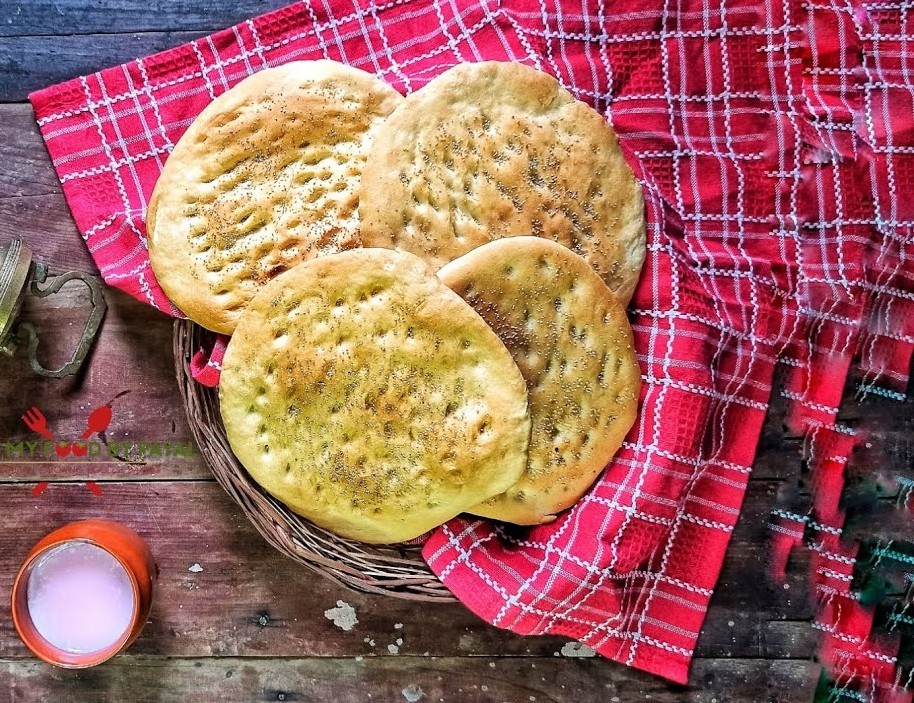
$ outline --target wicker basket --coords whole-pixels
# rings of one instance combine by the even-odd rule
[[[412,600],[446,602],[455,599],[426,565],[419,547],[376,547],[344,539],[309,522],[264,492],[251,478],[231,451],[220,416],[217,390],[203,386],[191,379],[188,362],[196,350],[212,341],[210,333],[190,321],[177,320],[174,327],[174,349],[177,377],[191,430],[198,447],[218,482],[237,503],[263,537],[282,553],[336,582],[360,591],[384,594]]]

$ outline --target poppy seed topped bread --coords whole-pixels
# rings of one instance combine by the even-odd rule
[[[626,305],[638,280],[645,254],[644,204],[641,189],[623,156],[615,133],[599,113],[576,99],[551,76],[521,64],[505,62],[464,63],[445,72],[405,99],[378,131],[367,158],[360,189],[361,234],[364,246],[396,248],[414,253],[437,268],[487,242],[507,236],[534,235],[557,241],[583,257]]]
[[[525,383],[505,346],[474,310],[444,284],[414,255],[381,249],[359,249],[308,261],[274,279],[255,296],[244,312],[226,351],[220,386],[221,413],[232,450],[254,479],[268,492],[313,522],[346,537],[372,543],[401,542],[415,537],[513,485],[525,470],[530,429]]]
[[[452,262],[437,273],[441,280],[466,300],[481,315],[509,349],[527,384],[532,427],[527,469],[521,479],[503,494],[472,507],[469,512],[518,524],[536,524],[553,520],[557,512],[571,506],[584,494],[621,445],[636,416],[640,387],[640,372],[635,353],[631,328],[621,303],[584,259],[558,244],[536,237],[512,237],[486,244]]]
[[[156,184],[146,217],[151,264],[164,293],[189,317],[206,328],[230,334],[249,299],[270,279],[304,260],[359,246],[358,189],[366,152],[377,127],[404,98],[386,84],[366,72],[331,61],[297,61],[253,74],[220,96],[204,109],[173,149]]]

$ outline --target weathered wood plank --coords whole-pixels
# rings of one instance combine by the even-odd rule
[[[342,656],[387,654],[389,645],[398,645],[403,654],[489,655],[539,653],[549,657],[561,648],[563,639],[524,639],[489,627],[458,604],[420,606],[400,600],[352,593],[275,552],[255,531],[231,500],[212,482],[104,484],[101,496],[94,496],[84,486],[54,484],[38,497],[32,496],[28,486],[0,485],[0,498],[7,527],[0,535],[0,656],[19,657],[27,654],[11,629],[7,601],[16,564],[43,532],[70,520],[94,515],[121,519],[147,538],[161,573],[149,623],[132,651],[138,654],[162,654],[170,656]],[[323,615],[341,599],[354,606],[360,623],[346,633]],[[203,567],[199,574],[188,570],[196,563]]]
[[[0,104],[0,243],[13,238],[24,238],[33,250],[36,259],[46,262],[56,271],[71,270],[96,271],[96,267],[74,223],[59,182],[39,132],[31,106],[27,104]]]
[[[397,599],[350,592],[277,553],[262,540],[237,507],[213,481],[103,483],[100,497],[78,484],[53,484],[36,498],[29,484],[0,484],[4,529],[0,533],[0,657],[20,657],[28,655],[11,628],[8,606],[12,578],[28,549],[46,532],[68,521],[97,515],[117,519],[133,527],[147,539],[160,567],[160,579],[149,624],[132,651],[136,654],[159,654],[171,656],[341,656],[387,654],[391,644],[400,654],[454,656],[554,656],[566,641],[557,637],[521,637],[488,626],[459,604],[418,605]],[[746,541],[747,535],[737,534],[698,646],[700,656],[760,657],[776,651],[779,657],[808,657],[812,654],[804,622],[782,622],[773,630],[768,620],[806,618],[809,609],[798,601],[805,572],[791,576],[791,592],[765,585],[764,544]],[[353,607],[359,622],[350,632],[339,629],[323,614],[341,599]],[[756,521],[762,507],[746,513]],[[196,563],[203,567],[199,574],[188,570]]]
[[[209,32],[227,27],[252,17],[289,4],[289,0],[234,0],[230,2],[214,2],[207,0],[98,0],[88,3],[83,0],[5,0],[0,6],[0,36],[65,35],[99,33],[126,33],[150,31],[177,30]]]
[[[37,259],[47,262],[56,270],[76,270],[93,271],[96,267],[74,223],[59,182],[37,127],[31,106],[27,104],[0,104],[0,242],[5,242],[12,238],[25,238],[33,250]]]
[[[773,659],[780,658],[793,658],[796,652],[805,652],[814,653],[818,651],[820,633],[812,627],[808,621],[769,621],[763,631],[764,643],[762,649],[765,657]]]
[[[53,455],[50,463],[22,463],[22,453],[9,451],[5,445],[40,439],[20,419],[25,410],[34,406],[43,412],[53,433],[61,439],[78,439],[86,428],[86,419],[91,410],[112,401],[113,418],[106,437],[109,442],[167,441],[185,445],[192,440],[177,390],[172,361],[172,321],[168,317],[114,289],[106,289],[109,308],[90,361],[79,376],[55,381],[32,375],[23,351],[12,358],[0,355],[0,402],[0,480],[45,480],[89,477],[94,479],[129,476],[137,479],[210,477],[210,473],[198,456],[151,459],[145,466],[126,469],[119,461],[95,465],[75,464],[73,456],[62,460]],[[22,317],[35,323],[42,341],[38,354],[48,368],[60,365],[75,346],[89,312],[85,286],[70,282],[59,295],[41,299],[27,298]],[[28,457],[30,461],[47,461],[44,455]],[[12,453],[21,461],[9,462]]]
[[[112,438],[125,440],[141,431],[146,439],[188,441],[190,437],[173,376],[170,349],[171,319],[113,289],[107,288],[111,308],[102,329],[102,335],[84,379],[51,382],[29,374],[25,357],[0,358],[0,375],[18,379],[16,384],[0,385],[0,402],[6,410],[0,414],[0,443],[22,441],[34,436],[18,418],[26,408],[35,405],[46,411],[61,436],[77,437],[82,431],[86,412],[128,389],[132,392],[118,401]],[[863,424],[868,441],[861,446],[848,470],[852,475],[857,467],[878,466],[880,474],[889,477],[904,471],[911,452],[912,403],[902,404],[873,394],[862,401],[848,397],[846,412],[874,416]],[[62,362],[78,336],[88,311],[85,289],[74,282],[53,298],[26,301],[25,317],[33,321],[50,342],[43,357],[48,365]],[[789,491],[799,478],[803,447],[798,439],[787,438],[779,443],[770,437],[779,430],[778,413],[783,412],[783,398],[776,395],[765,430],[767,438],[760,449],[753,474],[753,481],[788,480],[784,488]],[[50,480],[58,478],[120,479],[121,467],[88,467],[73,474],[74,464],[18,467],[15,473],[0,468],[0,480]],[[176,466],[161,465],[150,477],[205,477],[210,475],[204,466],[183,460]],[[34,232],[24,231],[27,239],[51,247],[42,258],[59,271],[79,262],[65,261],[73,247],[65,243],[58,253]],[[757,539],[764,539],[764,521],[759,519]],[[76,236],[76,252],[86,248]]]
[[[41,88],[183,44],[198,38],[206,32],[199,31],[167,31],[124,34],[91,34],[63,36],[5,37],[0,46],[0,102],[16,102],[25,100],[29,93]]]
[[[192,698],[212,699],[218,690],[219,700],[244,701],[289,701],[316,703],[361,703],[365,701],[451,703],[554,703],[612,701],[650,701],[654,703],[708,703],[715,700],[731,703],[805,703],[813,698],[817,669],[812,663],[758,660],[698,660],[693,664],[690,686],[679,686],[601,659],[423,658],[396,657],[352,659],[172,659],[157,657],[122,657],[96,669],[80,671],[55,670],[38,662],[0,661],[0,687],[9,691],[11,703],[28,703],[91,700],[95,703],[134,701],[138,703],[184,703]]]
[[[853,452],[848,468],[848,476],[852,481],[863,476],[874,479],[884,485],[890,484],[892,479],[908,467],[914,454],[914,384],[910,385],[908,400],[902,402],[875,394],[861,394],[853,376],[847,384],[843,394],[837,419],[841,425],[852,428],[858,433],[859,441]],[[785,479],[795,483],[801,478],[801,461],[809,457],[804,456],[804,438],[790,433],[784,423],[788,402],[781,394],[780,378],[776,377],[770,405],[759,442],[752,477],[758,479]]]
[[[14,238],[25,238],[32,249],[35,259],[49,263],[54,271],[77,270],[96,273],[97,268],[71,216],[62,194],[41,195],[0,198],[0,242],[4,243]]]
[[[0,104],[0,202],[10,197],[55,194],[60,195],[60,203],[64,203],[61,187],[39,132],[31,105],[23,103],[17,104]],[[12,80],[7,77],[0,80]]]
[[[740,619],[759,617],[762,621],[752,633],[759,632],[755,640],[743,639],[746,646],[764,647],[768,630],[763,621],[811,618],[812,611],[807,584],[808,572],[806,555],[801,552],[790,562],[784,582],[775,582],[769,578],[769,544],[768,525],[769,513],[776,503],[780,483],[773,481],[752,481],[749,485],[739,520],[734,530],[711,604],[736,613],[737,618],[728,617],[717,621],[708,618],[705,631],[716,641],[727,647],[727,638],[734,634],[729,622],[733,620],[738,626]]]

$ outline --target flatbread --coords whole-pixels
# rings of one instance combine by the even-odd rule
[[[368,156],[361,185],[360,206],[363,245],[395,248],[415,253],[437,268],[483,244],[501,237],[530,234],[558,241],[584,257],[626,305],[638,281],[645,254],[644,204],[641,189],[624,159],[614,131],[596,111],[575,99],[553,77],[517,63],[486,62],[455,66],[406,98],[380,129]]]
[[[536,524],[551,521],[556,513],[576,503],[615,454],[635,420],[641,380],[630,327],[623,306],[586,261],[561,245],[530,236],[504,239],[484,245],[442,268],[437,276],[475,308],[508,347],[527,384],[532,425],[528,464],[524,476],[504,493],[469,510],[474,514],[520,524]]]
[[[221,410],[230,446],[256,482],[292,509],[324,527],[346,537],[372,543],[398,542],[414,538],[483,500],[507,489],[524,472],[530,428],[525,384],[507,349],[477,314],[415,256],[390,250],[360,249],[310,260],[271,281],[253,298],[239,322],[224,359],[220,387]]]
[[[394,90],[368,73],[329,60],[294,62],[254,74],[214,100],[193,123],[174,148],[155,187],[147,215],[151,264],[158,280],[168,297],[194,321],[216,332],[231,333],[245,305],[264,283],[305,259],[358,246],[358,188],[367,147],[378,126],[403,99]]]

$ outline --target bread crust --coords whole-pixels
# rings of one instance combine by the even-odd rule
[[[335,62],[322,60],[293,62],[256,73],[214,100],[196,119],[174,147],[155,186],[147,214],[148,243],[153,271],[166,294],[188,317],[210,330],[230,334],[249,299],[272,277],[308,258],[359,246],[358,188],[367,147],[380,124],[403,99],[395,90],[368,73]]]
[[[602,116],[567,92],[553,77],[518,63],[485,62],[455,66],[406,98],[380,129],[367,158],[360,193],[361,234],[365,246],[391,247],[415,253],[437,268],[491,240],[509,236],[534,235],[557,241],[584,257],[626,305],[636,287],[645,255],[644,203],[641,189],[624,158],[615,133]]]
[[[346,537],[372,543],[391,543],[412,539],[515,483],[525,470],[530,427],[525,383],[505,346],[472,308],[443,284],[417,256],[388,250],[359,249],[308,261],[271,281],[250,301],[225,352],[220,387],[222,417],[233,452],[261,487],[313,522]]]
[[[584,259],[558,244],[538,237],[513,237],[486,244],[446,265],[438,273],[439,278],[468,302],[481,315],[509,349],[527,384],[532,425],[528,464],[523,477],[502,494],[470,509],[473,514],[525,525],[549,522],[560,512],[578,501],[613,457],[636,418],[641,379],[630,326],[621,303]]]

